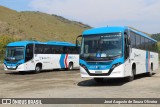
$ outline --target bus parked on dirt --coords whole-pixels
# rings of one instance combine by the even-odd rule
[[[74,68],[78,68],[79,66],[79,54],[75,44],[72,44],[67,42],[63,42],[51,41],[47,42],[29,41],[19,41],[17,42],[9,43],[6,48],[6,53],[4,61],[4,70],[17,71],[21,71],[19,72],[26,71],[33,71],[36,73],[38,73],[43,70],[62,69],[66,69],[71,70]]]
[[[101,82],[106,78],[122,78],[126,77],[127,82],[128,81],[132,81],[133,80],[135,75],[145,73],[149,75],[150,76],[152,76],[153,71],[155,71],[158,67],[158,62],[157,41],[155,40],[143,33],[128,27],[123,26],[119,27],[115,27],[111,27],[95,28],[84,31],[83,33],[84,34],[77,37],[77,46],[78,44],[78,37],[82,37],[81,43],[80,62],[80,67],[81,77],[92,77],[97,82]]]

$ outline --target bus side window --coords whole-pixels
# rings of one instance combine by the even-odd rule
[[[32,59],[33,57],[33,44],[29,44],[26,46],[26,50],[25,61],[28,61]]]
[[[144,50],[145,50],[145,38],[143,37],[141,37],[141,49]]]
[[[51,47],[48,45],[49,46],[45,45],[47,46],[44,45],[43,54],[51,54]]]
[[[141,36],[137,34],[136,35],[136,47],[137,49],[141,49]]]
[[[148,50],[148,43],[149,45],[148,41],[149,42],[147,38],[145,38],[145,50],[149,51]]]
[[[131,39],[131,42],[132,48],[136,48],[136,37],[134,33],[134,32],[131,31],[130,35]]]
[[[152,46],[152,41],[150,39],[148,45],[149,50],[150,52],[152,48],[151,44]]]
[[[56,54],[56,46],[51,46],[51,54]]]
[[[80,47],[78,46],[79,47],[75,47],[74,50],[74,54],[79,54],[80,52]]]
[[[79,46],[77,49],[77,53],[75,54],[80,54],[81,50],[81,48]]]

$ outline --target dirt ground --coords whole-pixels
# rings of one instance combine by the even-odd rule
[[[17,72],[5,71],[3,69],[2,63],[0,66],[0,98],[54,98],[160,98],[160,69],[157,70],[155,74],[151,77],[147,77],[146,75],[138,75],[134,81],[130,82],[126,82],[122,79],[106,79],[104,83],[99,84],[95,82],[92,78],[82,78],[81,79],[79,70],[67,71],[57,70],[49,71],[45,71],[41,73],[37,74],[27,73],[21,74]],[[67,105],[68,106],[73,106],[71,107],[80,106],[84,106],[82,105]],[[145,105],[144,107],[146,106],[151,107],[157,105]],[[95,105],[88,105],[86,106],[93,107],[97,105]],[[66,105],[57,105],[55,106],[64,106],[66,107]],[[52,107],[54,105],[47,105]],[[116,105],[109,105],[112,106],[118,106]],[[124,107],[127,105],[123,106]],[[144,105],[139,105],[142,106]]]

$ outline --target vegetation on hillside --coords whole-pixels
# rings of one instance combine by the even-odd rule
[[[158,34],[153,34],[151,37],[155,39],[160,42],[160,33],[156,33]]]
[[[4,34],[11,35],[16,35],[23,39],[24,40],[28,40],[33,39],[41,41],[52,41],[50,40],[57,41],[65,41],[75,43],[75,38],[79,35],[86,29],[92,28],[91,27],[80,22],[72,21],[56,15],[52,15],[40,12],[28,12],[30,11],[23,12],[19,12],[0,6],[0,35],[6,35]]]
[[[0,38],[0,60],[3,60],[4,58],[5,50],[6,46],[8,43],[21,40],[22,39],[20,39],[16,36],[15,36],[1,35]]]
[[[75,41],[76,37],[82,33],[85,29],[87,29],[91,28],[91,27],[80,22],[72,21],[64,18],[60,16],[54,15],[50,15],[45,13],[39,12],[18,12],[7,8],[2,6],[0,6],[0,59],[1,61],[4,57],[5,46],[10,42],[16,41],[21,39],[22,40],[29,40],[48,41],[65,41],[75,43]]]
[[[160,60],[160,33],[156,33],[158,34],[152,34],[152,36],[151,37],[156,40],[158,41],[158,48],[159,58]]]

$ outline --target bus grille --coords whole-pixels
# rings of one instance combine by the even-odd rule
[[[96,65],[94,64],[103,65],[110,65],[112,63],[110,62],[87,62],[88,65]]]
[[[9,64],[17,64],[17,61],[5,61]]]

